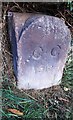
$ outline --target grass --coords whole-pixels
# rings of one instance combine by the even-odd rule
[[[64,72],[64,74],[62,80],[62,85],[68,87],[69,88],[73,88],[73,61],[72,56],[73,58],[72,53],[73,55],[72,51],[73,50],[71,50],[68,55],[68,60],[67,58],[66,66]]]
[[[54,119],[59,120],[57,119],[61,120],[65,119],[66,120],[72,120],[73,118],[73,106],[72,101],[73,93],[72,95],[73,89],[73,74],[72,76],[73,66],[72,68],[73,63],[72,63],[73,61],[72,61],[66,66],[63,77],[62,84],[60,85],[62,89],[62,94],[61,92],[58,96],[58,94],[60,91],[61,90],[57,89],[57,94],[52,88],[53,92],[52,91],[51,96],[46,99],[46,96],[44,96],[42,97],[40,93],[40,99],[39,99],[37,95],[37,99],[28,94],[25,93],[27,92],[22,92],[16,89],[16,87],[14,91],[12,85],[8,85],[9,81],[8,78],[4,79],[5,82],[4,81],[4,88],[2,89],[3,109],[4,110],[1,110],[3,118],[3,120],[7,118],[7,120],[12,120],[23,119],[21,120],[27,119],[31,120],[33,119],[37,119],[44,120],[44,118],[47,119]],[[10,108],[19,110],[23,112],[23,116],[21,116],[14,114],[10,112],[8,112],[9,107]],[[64,87],[68,88],[68,91],[66,91],[65,92]],[[60,100],[59,101],[60,96],[62,98],[64,98],[64,100]],[[6,90],[5,87],[5,83],[9,86],[6,86]],[[19,96],[19,91],[20,93],[21,94],[23,95],[20,95]],[[66,103],[65,99],[66,100],[68,100]],[[41,98],[42,100],[41,102],[40,100]],[[67,62],[68,64],[68,61]]]
[[[2,102],[3,109],[1,110],[2,114],[2,120],[6,119],[9,120],[13,120],[22,119],[20,120],[28,119],[26,120],[38,119],[42,120],[46,119],[67,120],[72,120],[73,118],[73,105],[72,101],[73,97],[72,91],[73,93],[73,65],[72,56],[72,52],[70,51],[69,55],[68,53],[68,58],[66,63],[66,67],[65,67],[63,76],[61,85],[59,87],[61,88],[58,88],[58,86],[55,88],[50,88],[46,91],[47,90],[39,91],[38,92],[37,96],[30,94],[34,92],[35,91],[22,91],[18,90],[15,86],[16,85],[12,83],[8,77],[8,76],[5,75],[4,77],[2,93],[3,104]],[[14,109],[19,110],[24,113],[23,114],[22,116],[15,114],[12,113],[7,110],[10,108]],[[67,90],[63,89],[66,88],[67,88]],[[44,96],[43,94],[44,92]]]
[[[43,114],[43,110],[41,105],[37,104],[39,103],[31,99],[27,99],[26,97],[24,98],[19,97],[14,94],[13,91],[7,90],[3,90],[3,94],[5,97],[4,101],[3,99],[4,105],[4,106],[8,106],[6,107],[11,108],[19,109],[25,114],[21,117],[24,118],[42,118]],[[11,119],[11,117],[22,118],[20,117],[19,116],[14,114],[8,113],[5,112],[3,115],[3,116],[7,115],[5,116],[9,119]]]
[[[2,120],[34,120],[32,119],[42,120],[46,119],[53,120],[73,120],[73,85],[73,70],[72,49],[71,50],[68,55],[68,60],[67,58],[66,66],[64,70],[62,81],[62,83],[58,86],[52,87],[47,89],[35,91],[36,90],[26,91],[21,91],[17,89],[15,84],[15,79],[12,73],[13,71],[11,65],[12,63],[9,61],[12,61],[11,57],[11,53],[10,52],[9,53],[10,47],[8,51],[8,48],[9,46],[7,34],[8,33],[4,32],[3,45],[5,48],[3,52],[3,57],[4,57],[3,61],[3,65],[5,68],[5,72],[4,74],[2,70],[3,76],[3,85],[1,89],[0,89],[2,93],[2,108],[4,109],[0,109],[0,111],[2,114]],[[24,114],[22,115],[18,115],[13,113],[7,110],[10,109],[14,109],[18,110]],[[17,7],[20,8],[20,7],[16,2]],[[30,6],[29,8],[32,10],[32,9]],[[5,10],[7,9],[5,6]],[[71,44],[72,47],[73,45],[73,44]],[[72,22],[73,21],[69,22],[72,23]],[[4,30],[5,32],[5,27]],[[73,41],[71,42],[73,43]],[[9,64],[10,62],[11,64]],[[39,11],[39,8],[38,9]],[[67,22],[68,24],[68,21]],[[72,29],[71,30],[72,32]]]

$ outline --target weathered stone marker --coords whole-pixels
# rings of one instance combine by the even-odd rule
[[[70,32],[68,28],[65,24],[64,21],[59,18],[51,16],[45,15],[34,14],[22,13],[13,13],[9,12],[8,15],[8,19],[9,33],[12,46],[13,57],[14,71],[18,81],[17,84],[18,88],[21,89],[41,89],[50,87],[54,85],[58,85],[61,81],[62,76],[63,72],[63,68],[64,68],[70,44],[71,37]]]

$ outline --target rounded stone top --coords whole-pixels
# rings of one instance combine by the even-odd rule
[[[64,68],[67,56],[68,50],[69,50],[70,42],[71,38],[70,31],[63,20],[59,18],[51,16],[45,15],[34,14],[20,13],[22,14],[13,13],[12,17],[13,16],[14,24],[10,24],[13,22],[12,20],[11,22],[12,18],[10,15],[11,19],[9,17],[9,29],[12,30],[13,27],[13,31],[10,31],[10,36],[12,41],[14,65],[14,68],[16,65],[17,69],[16,68],[17,72],[16,76],[18,81],[18,88],[27,89],[41,89],[50,87],[54,85],[58,85],[59,84],[62,77],[63,72],[63,68]],[[13,39],[13,34],[14,31],[15,35],[15,39]],[[18,59],[16,59],[16,55],[18,56]],[[17,51],[17,54],[14,52]]]

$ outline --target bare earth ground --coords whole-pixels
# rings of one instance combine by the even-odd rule
[[[46,14],[55,15],[53,16],[62,17],[65,21],[66,23],[69,27],[71,31],[72,36],[73,34],[73,13],[68,9],[66,9],[66,5],[61,5],[60,8],[58,4],[57,7],[58,10],[54,10],[57,9],[53,6],[55,5],[49,5],[48,3],[43,5],[43,3],[38,4],[36,3],[25,3],[27,4],[19,3],[21,4],[16,3],[8,4],[10,3],[5,3],[3,6],[3,34],[2,45],[3,67],[2,71],[3,77],[3,84],[2,89],[3,93],[2,97],[3,101],[2,106],[3,106],[2,115],[3,115],[2,120],[6,120],[4,119],[11,120],[24,120],[25,118],[30,120],[35,119],[39,120],[38,119],[42,120],[46,119],[53,120],[73,120],[73,69],[72,52],[72,48],[68,56],[68,61],[67,59],[66,65],[63,76],[61,85],[52,87],[47,89],[39,90],[28,90],[22,91],[24,90],[18,90],[16,87],[16,80],[13,72],[12,57],[11,50],[11,46],[9,41],[7,25],[7,19],[5,19],[6,14],[7,10],[10,10],[20,12],[26,11],[29,12],[29,11],[34,12],[43,12]],[[17,110],[21,111],[20,112],[18,115],[17,111],[14,113],[14,109]],[[73,43],[73,41],[72,40],[71,47]],[[13,111],[8,110],[11,109],[13,110]],[[40,11],[40,7],[41,5],[41,9]],[[23,6],[23,7],[20,6],[24,5]],[[22,116],[21,114],[22,111]],[[49,7],[50,6],[52,7]]]

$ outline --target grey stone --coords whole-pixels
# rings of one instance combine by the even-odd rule
[[[71,38],[70,31],[62,19],[56,17],[45,15],[34,14],[24,13],[13,13],[9,12],[8,15],[9,33],[12,46],[13,58],[14,68],[15,74],[18,80],[17,85],[19,89],[41,89],[51,87],[51,86],[60,84],[63,72],[64,66],[65,68],[65,63],[67,58],[67,54],[69,49],[70,43]]]

